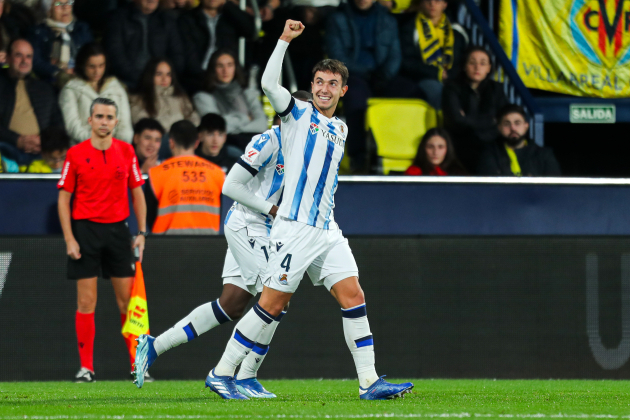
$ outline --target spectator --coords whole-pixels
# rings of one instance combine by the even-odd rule
[[[108,58],[111,62],[111,67],[117,77],[131,88],[135,88],[140,75],[152,57],[166,57],[170,59],[174,66],[176,72],[180,74],[184,69],[185,62],[183,46],[175,20],[165,10],[157,10],[158,0],[135,0],[126,6],[116,10],[110,15],[105,40],[105,46]]]
[[[162,143],[162,139],[165,135],[165,129],[157,120],[149,118],[143,118],[134,125],[134,131],[133,144],[140,168],[142,173],[148,173],[149,169],[162,163],[158,158],[160,147]]]
[[[8,68],[0,70],[0,145],[4,150],[5,157],[13,158],[20,164],[27,164],[35,158],[41,151],[40,131],[52,126],[63,126],[63,121],[53,88],[45,82],[36,79],[32,76],[33,52],[31,44],[26,39],[17,39],[9,45]]]
[[[399,15],[399,25],[402,60],[400,74],[414,83],[418,86],[423,97],[430,105],[437,109],[441,108],[443,82],[457,75],[460,68],[460,61],[465,42],[461,34],[453,30],[451,23],[444,13],[448,3],[444,0],[413,0],[410,7],[406,13]]]
[[[561,176],[560,167],[551,149],[540,147],[528,139],[529,125],[525,111],[521,106],[510,104],[500,110],[497,117],[499,133],[498,140],[489,147],[481,156],[478,168],[478,174],[493,176],[499,175],[508,176]]]
[[[77,77],[68,82],[60,92],[59,103],[63,113],[66,129],[71,138],[72,146],[90,138],[92,128],[88,121],[90,114],[90,107],[94,99],[100,97],[113,100],[118,105],[118,124],[114,130],[114,137],[131,144],[133,133],[128,97],[124,87],[116,78],[107,76],[107,60],[103,48],[100,44],[90,43],[82,47],[77,56],[75,71]]]
[[[6,62],[6,56],[7,48],[10,42],[10,36],[9,31],[3,18],[5,3],[6,2],[0,1],[0,66]]]
[[[42,159],[32,161],[28,166],[24,168],[26,173],[53,173],[60,174],[65,160],[67,151],[70,147],[70,138],[62,127],[51,127],[41,132],[41,149]]]
[[[253,86],[248,87],[246,79],[241,68],[232,52],[223,49],[216,51],[212,56],[206,74],[206,80],[203,91],[196,94],[193,99],[196,108],[200,115],[211,113],[219,114],[226,120],[227,134],[249,133],[238,137],[233,141],[243,148],[251,140],[251,135],[265,131],[268,125],[267,117],[260,101],[261,92]]]
[[[366,159],[365,113],[367,108],[367,99],[373,96],[388,96],[389,85],[397,75],[401,61],[401,53],[396,20],[382,5],[372,0],[352,0],[341,5],[338,11],[328,19],[325,40],[329,58],[337,59],[345,63],[350,73],[348,84],[350,88],[343,98],[343,104],[348,126],[347,151],[350,158],[351,172],[356,173],[365,169]]]
[[[441,128],[432,128],[427,131],[423,137],[419,145],[417,154],[411,166],[405,172],[406,175],[430,175],[434,176],[457,175],[466,175],[467,173],[458,160],[456,156],[452,141],[447,131]]]
[[[199,124],[200,120],[199,116],[195,111],[188,96],[179,84],[176,74],[172,70],[172,65],[168,59],[152,59],[147,65],[140,79],[138,87],[138,94],[131,96],[131,110],[132,120],[134,124],[144,118],[154,118],[163,126],[165,131],[169,131],[172,124],[181,120],[189,120],[195,125]]]
[[[182,12],[189,10],[193,7],[191,0],[160,0],[159,5],[160,3],[160,9],[167,11],[173,18],[177,20],[181,16]]]
[[[77,53],[82,46],[93,41],[92,32],[87,23],[76,20],[73,14],[73,6],[74,0],[55,0],[51,2],[48,16],[44,22],[36,26],[31,35],[34,52],[34,61],[33,65],[35,74],[41,79],[51,82],[55,82],[60,89],[70,78],[74,73],[75,62]]]
[[[492,63],[488,52],[481,47],[475,46],[468,50],[464,60],[464,70],[459,77],[446,83],[443,92],[443,104],[444,126],[453,137],[453,141],[462,162],[469,172],[474,172],[481,152],[495,140],[498,134],[495,118],[498,112],[508,103],[501,84],[491,80],[492,70]]]
[[[195,152],[196,155],[205,159],[219,166],[227,174],[232,167],[239,159],[242,153],[239,149],[231,145],[226,145],[227,134],[226,131],[226,120],[217,114],[210,113],[204,116],[198,128],[200,142]]]
[[[183,13],[180,17],[178,23],[186,49],[187,61],[187,75],[198,80],[192,88],[198,88],[203,82],[203,73],[209,67],[209,63],[214,52],[221,49],[226,49],[232,51],[238,51],[238,37],[243,37],[251,40],[255,34],[255,27],[253,17],[241,10],[236,2],[223,0],[201,0],[198,7]]]
[[[26,6],[10,0],[5,0],[0,2],[0,64],[6,63],[6,55],[10,40],[20,38],[27,38],[30,32],[37,22],[33,11]],[[3,51],[5,56],[2,58]]]

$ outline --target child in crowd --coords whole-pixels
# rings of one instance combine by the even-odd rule
[[[53,173],[60,174],[66,157],[66,154],[70,146],[70,138],[63,128],[55,127],[49,127],[41,133],[41,151],[42,159],[34,160],[27,166],[20,168],[21,172],[34,173]]]

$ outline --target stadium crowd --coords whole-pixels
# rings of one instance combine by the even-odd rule
[[[528,139],[528,117],[521,107],[509,104],[499,83],[492,80],[492,59],[483,48],[468,46],[466,31],[449,18],[457,0],[413,0],[404,13],[391,13],[398,6],[394,0],[257,0],[262,27],[261,34],[256,33],[254,9],[240,10],[237,0],[0,0],[0,172],[59,173],[68,148],[89,138],[90,103],[97,97],[112,99],[118,106],[118,121],[113,137],[133,144],[143,173],[170,156],[168,133],[174,123],[185,119],[198,127],[200,143],[195,153],[228,171],[253,135],[265,132],[274,116],[265,112],[257,69],[265,66],[287,18],[302,20],[308,30],[290,46],[289,53],[299,89],[310,91],[311,67],[325,56],[343,61],[350,71],[349,90],[343,99],[340,116],[347,121],[349,132],[346,147],[350,174],[373,173],[365,117],[369,98],[421,98],[443,115],[443,128],[428,130],[406,175],[483,175],[530,176],[560,175],[560,168],[551,150],[539,147]],[[239,37],[246,40],[245,67],[238,62]]]

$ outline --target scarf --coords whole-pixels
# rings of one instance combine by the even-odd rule
[[[67,24],[50,19],[52,18],[47,18],[45,22],[48,27],[57,35],[54,41],[50,59],[52,64],[60,68],[64,69],[68,68],[68,63],[70,62],[72,54],[71,47],[72,41],[69,32],[73,30],[74,24],[74,20]]]
[[[242,114],[249,115],[249,109],[242,88],[237,81],[233,81],[228,84],[223,84],[219,83],[213,93],[218,99],[218,105],[222,108],[222,113],[236,112]]]
[[[421,56],[425,63],[434,66],[447,70],[451,68],[453,64],[453,56],[454,36],[452,27],[450,21],[443,15],[437,27],[433,25],[432,21],[426,18],[422,13],[418,13],[416,19],[416,26]],[[442,82],[442,71],[440,71],[438,78]]]
[[[518,177],[522,176],[522,173],[521,168],[516,155],[513,148],[510,147],[506,144],[504,144],[507,153],[510,160],[510,167],[511,171],[514,175]],[[525,142],[525,145],[527,145],[527,142]]]

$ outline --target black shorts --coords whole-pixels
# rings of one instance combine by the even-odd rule
[[[68,256],[68,279],[77,280],[102,276],[104,278],[118,277],[122,278],[135,276],[135,261],[132,248],[132,238],[127,225],[125,221],[114,223],[99,223],[86,220],[72,220],[72,229],[74,236],[79,245],[81,258],[75,261]]]

